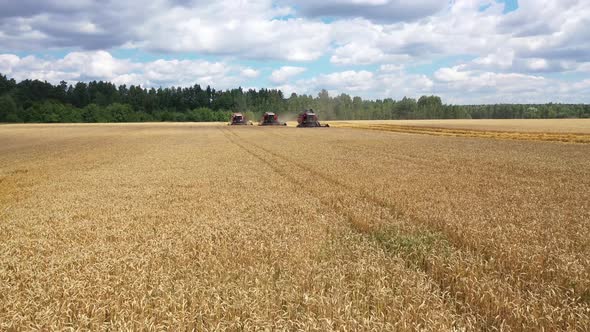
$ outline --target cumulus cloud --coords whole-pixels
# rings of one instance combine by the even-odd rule
[[[0,51],[9,52],[50,48],[110,49],[122,46],[163,53],[186,52],[253,59],[279,59],[291,61],[312,61],[328,54],[332,63],[340,65],[364,65],[374,63],[426,61],[440,57],[458,55],[472,55],[488,66],[498,65],[500,70],[527,71],[563,71],[590,61],[590,40],[584,37],[590,34],[590,4],[584,0],[570,0],[541,4],[534,0],[519,0],[519,9],[508,14],[503,13],[504,5],[494,0],[418,0],[410,3],[398,0],[328,0],[322,1],[222,0],[157,0],[146,3],[138,0],[125,1],[63,0],[0,1]],[[513,61],[494,57],[503,48]],[[329,23],[317,20],[317,16],[330,16],[336,20]]]
[[[303,78],[295,78],[306,68],[285,66],[274,71],[276,88],[280,88],[287,96],[291,93],[315,94],[324,88],[333,95],[341,93],[375,99],[413,97],[435,94],[441,96],[444,102],[466,104],[513,102],[589,102],[590,80],[586,79],[570,82],[547,78],[541,75],[506,72],[496,72],[483,69],[474,69],[465,64],[437,69],[432,75],[410,73],[405,66],[394,63],[387,63],[374,70],[345,70]],[[218,89],[232,88],[258,76],[260,72],[252,68],[225,62],[215,62],[200,60],[159,60],[144,62],[115,58],[107,51],[86,51],[82,52],[72,52],[60,59],[49,59],[32,56],[19,57],[13,54],[0,54],[0,72],[18,80],[31,78],[45,80],[55,83],[64,80],[72,83],[76,81],[104,80],[120,84],[138,84],[144,87],[210,85]],[[251,86],[258,89],[263,86]]]
[[[326,90],[332,95],[343,93],[355,96],[360,96],[364,98],[395,98],[400,99],[406,96],[410,97],[419,94],[430,94],[432,91],[433,83],[431,79],[424,75],[412,74],[407,73],[402,66],[389,64],[382,65],[380,69],[375,72],[364,70],[348,70],[326,74],[321,74],[311,78],[297,80],[284,84],[276,86],[284,91],[287,95],[293,92],[298,93],[315,94],[322,90]]]
[[[135,0],[121,2],[113,0],[103,2],[95,1],[76,1],[74,5],[68,5],[70,1],[61,2],[45,0],[36,1],[26,0],[20,5],[7,1],[0,2],[0,11],[4,17],[0,22],[0,51],[37,50],[52,47],[69,47],[92,50],[113,48],[127,45],[157,52],[196,52],[215,55],[238,55],[245,58],[266,59],[283,59],[295,61],[307,61],[319,58],[328,48],[330,42],[328,25],[321,22],[312,22],[297,18],[286,20],[273,19],[289,13],[289,9],[277,6],[270,0],[257,0],[247,1],[231,0],[215,1],[211,0],[195,1],[161,0],[146,2]]]
[[[472,70],[465,66],[457,66],[450,68],[441,68],[434,73],[434,85],[438,94],[443,96],[446,102],[464,104],[507,103],[530,103],[553,102],[589,102],[582,92],[588,88],[582,81],[571,84],[537,75],[517,73],[500,73],[481,70]]]
[[[75,1],[71,0],[60,1],[48,0],[35,1],[31,0],[15,1],[0,1],[0,51],[43,49],[50,47],[77,47],[85,49],[100,49],[118,46],[134,38],[130,28],[140,20],[134,16],[131,6],[141,5],[137,0],[124,4],[113,1],[107,1],[103,2],[90,0]]]
[[[45,13],[71,13],[83,10],[93,5],[93,1],[87,0],[73,0],[51,1],[25,0],[14,1],[6,0],[2,0],[0,3],[3,9],[0,13],[0,17],[27,16],[35,15]]]
[[[503,3],[495,0],[421,0],[409,2],[398,0],[330,0],[320,1],[300,0],[156,0],[152,1],[82,0],[0,0],[0,54],[0,72],[16,78],[39,78],[51,81],[105,79],[117,82],[150,85],[185,85],[197,82],[222,87],[244,85],[257,78],[258,85],[264,80],[287,91],[314,93],[323,88],[375,98],[413,96],[435,92],[455,102],[541,100],[555,96],[555,100],[580,100],[580,91],[587,91],[585,80],[590,70],[590,3],[584,0],[544,1],[519,0],[517,10],[505,14]],[[114,58],[109,51],[119,48],[128,48],[169,59],[145,62]],[[328,73],[314,75],[310,62],[329,59]],[[48,49],[71,53],[59,59],[49,59],[42,54]],[[209,61],[175,59],[188,54],[208,55]],[[428,72],[410,69],[418,65],[432,66]],[[254,60],[253,68],[243,66],[241,60]],[[571,76],[568,81],[559,78],[560,72]],[[304,80],[298,76],[304,68],[308,68]],[[18,56],[13,54],[38,54],[34,56]],[[274,72],[261,77],[269,68]],[[572,82],[571,77],[584,77]],[[278,61],[266,64],[269,59]]]
[[[463,65],[441,68],[431,75],[409,73],[403,66],[392,64],[383,64],[376,72],[364,71],[344,71],[320,75],[307,79],[303,79],[276,86],[284,91],[288,95],[293,92],[315,95],[324,88],[332,95],[346,93],[353,96],[375,99],[393,98],[398,100],[404,97],[418,98],[422,95],[440,95],[445,103],[460,104],[515,103],[572,102],[589,102],[587,95],[590,90],[590,80],[586,79],[573,83],[567,83],[554,79],[549,79],[539,75],[535,75],[516,73],[499,73],[482,70],[472,70]]]
[[[504,4],[483,0],[476,1],[466,0],[457,0],[444,10],[419,21],[394,24],[382,24],[356,19],[333,22],[336,45],[331,57],[331,62],[335,64],[358,65],[396,61],[403,63],[412,63],[459,55],[471,55],[476,59],[471,65],[502,71],[512,71],[525,73],[544,72],[557,72],[574,70],[590,61],[590,39],[583,37],[590,34],[590,3],[582,0],[571,0],[541,5],[538,1],[528,0],[519,1],[521,8],[508,14],[503,13]]]
[[[318,17],[362,17],[371,20],[389,23],[403,21],[410,21],[429,16],[444,8],[448,2],[447,0],[415,0],[410,2],[401,0],[325,0],[321,1],[309,0],[299,0],[294,6],[299,13],[305,16]]]
[[[370,91],[373,87],[374,79],[374,73],[364,70],[358,71],[348,70],[350,71],[345,71],[319,75],[315,78],[309,80],[309,85],[317,87],[316,89],[322,87],[322,89],[352,92]]]
[[[245,68],[241,70],[241,75],[244,77],[251,78],[255,78],[259,76],[261,71],[250,68]]]
[[[396,56],[387,54],[381,49],[373,45],[369,45],[362,43],[352,42],[336,49],[330,59],[331,63],[342,65],[361,65],[385,62],[388,61],[395,60]],[[398,55],[396,58],[401,59],[403,56]]]
[[[130,60],[115,58],[107,51],[86,51],[82,52],[72,52],[60,59],[50,60],[39,58],[32,56],[21,57],[11,54],[0,54],[0,72],[17,80],[30,79],[46,80],[53,83],[57,83],[62,80],[71,81],[81,81],[100,80],[111,81],[117,84],[137,84],[148,87],[171,86],[190,86],[194,84],[211,85],[217,88],[233,88],[245,81],[258,76],[258,71],[248,67],[243,67],[222,62],[212,62],[201,60],[165,60],[161,59],[148,62],[134,62]]]
[[[291,78],[302,73],[307,69],[303,67],[288,66],[284,66],[279,69],[272,72],[270,79],[270,81],[276,84],[284,83]]]
[[[490,6],[482,12],[479,6],[473,5],[473,1],[465,1],[457,0],[451,6],[437,14],[415,22],[407,22],[387,25],[358,19],[333,22],[337,43],[331,61],[337,64],[361,64],[389,62],[393,60],[406,62],[430,60],[436,57],[469,54],[484,54],[489,51],[497,48],[500,43],[506,40],[506,36],[496,33],[495,28],[500,16],[501,5],[497,4],[493,1],[489,1]],[[487,1],[477,1],[482,3]]]
[[[226,0],[222,1],[207,1],[191,2],[189,7],[178,6],[157,14],[154,19],[148,19],[136,29],[135,35],[143,42],[142,46],[150,50],[164,52],[197,52],[205,54],[238,56],[242,58],[259,59],[283,59],[293,61],[309,61],[319,58],[328,48],[330,41],[329,26],[321,22],[310,22],[297,17],[286,20],[275,19],[275,17],[290,13],[288,9],[276,6],[269,0],[240,1],[236,0]]]

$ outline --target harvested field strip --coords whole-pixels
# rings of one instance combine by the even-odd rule
[[[581,328],[576,317],[587,317],[589,307],[585,304],[570,303],[563,308],[563,299],[574,296],[567,289],[558,285],[537,280],[510,279],[505,277],[513,271],[498,263],[491,254],[478,252],[477,247],[471,247],[465,239],[448,233],[449,229],[433,227],[437,222],[418,221],[411,216],[407,216],[396,207],[366,190],[348,185],[326,174],[321,173],[281,153],[274,152],[257,143],[244,139],[230,130],[229,135],[235,136],[234,142],[267,163],[274,164],[275,170],[299,185],[306,191],[313,194],[326,206],[341,213],[357,231],[366,234],[389,251],[405,259],[409,264],[425,272],[440,285],[441,291],[450,293],[460,312],[478,317],[474,321],[480,329],[519,329],[525,326],[532,331],[545,328]],[[311,185],[293,176],[293,174],[314,174],[316,181]],[[543,282],[544,288],[540,293],[530,291],[531,286]],[[541,320],[530,316],[528,310],[545,317]],[[483,297],[479,294],[490,294]],[[458,274],[463,276],[458,279]]]
[[[498,131],[468,129],[450,128],[423,126],[384,124],[350,123],[344,122],[332,123],[332,127],[385,131],[403,133],[422,134],[440,136],[463,137],[502,139],[533,141],[548,141],[572,143],[590,143],[590,134],[578,133],[562,133],[530,132]]]

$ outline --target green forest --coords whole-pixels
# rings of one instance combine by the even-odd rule
[[[216,90],[208,86],[204,88],[197,84],[191,87],[145,88],[133,85],[129,86],[100,81],[81,82],[71,85],[63,80],[58,86],[45,81],[27,79],[19,82],[0,74],[0,123],[54,123],[109,122],[188,121],[227,121],[232,112],[243,112],[250,120],[256,120],[265,112],[269,111],[281,114],[295,114],[305,109],[313,108],[323,120],[371,120],[394,119],[466,119],[555,118],[590,118],[590,104],[522,104],[452,105],[444,104],[439,96],[423,96],[417,99],[405,97],[400,100],[386,99],[368,100],[343,94],[332,96],[323,89],[317,96],[292,94],[287,97],[279,90],[273,89],[245,90],[241,88],[226,90]]]

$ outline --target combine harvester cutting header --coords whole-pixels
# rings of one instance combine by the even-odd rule
[[[299,114],[298,119],[297,118],[298,123],[297,127],[307,128],[316,127],[329,127],[329,124],[323,125],[322,126],[318,120],[317,116],[313,111],[312,109],[308,109],[310,110],[306,110]]]
[[[261,120],[259,124],[261,126],[286,126],[287,124],[278,120],[278,115],[272,112],[265,112],[263,115]]]

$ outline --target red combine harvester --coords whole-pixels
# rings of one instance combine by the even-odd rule
[[[278,120],[278,115],[272,112],[265,112],[263,115],[259,124],[261,126],[286,126],[287,124]]]
[[[245,118],[242,113],[233,113],[230,120],[230,125],[249,125],[253,124]]]
[[[313,111],[311,108],[310,110],[306,110],[299,114],[298,119],[297,118],[298,123],[297,127],[309,128],[312,127],[329,127],[329,124],[323,125],[322,126],[318,120],[317,116]]]

